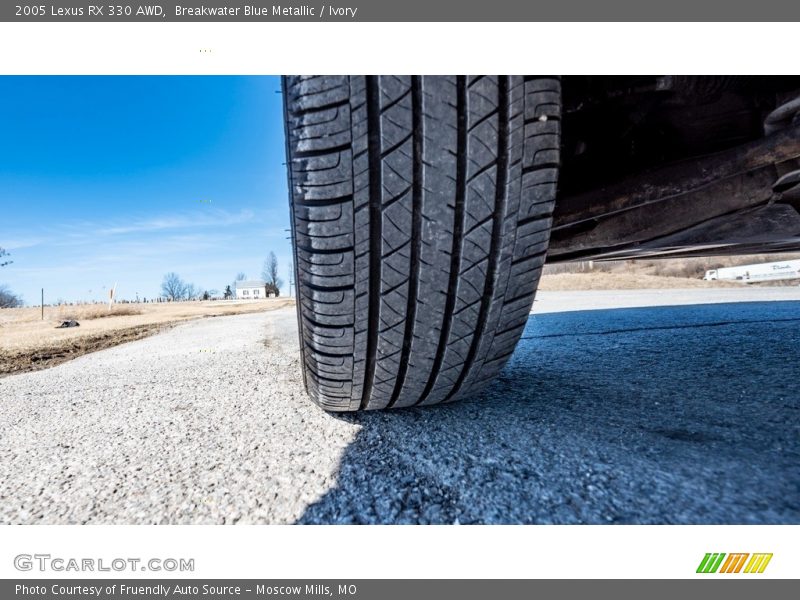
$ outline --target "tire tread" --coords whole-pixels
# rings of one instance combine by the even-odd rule
[[[558,175],[561,106],[559,78],[510,76],[450,77],[409,76],[311,77],[284,77],[288,162],[301,342],[306,386],[311,399],[327,410],[340,411],[402,407],[449,402],[480,391],[504,366],[524,328],[546,256]]]

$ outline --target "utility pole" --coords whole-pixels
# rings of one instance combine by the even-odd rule
[[[44,318],[44,302],[43,304],[44,296],[44,290],[42,287],[41,292],[41,320],[45,319]]]

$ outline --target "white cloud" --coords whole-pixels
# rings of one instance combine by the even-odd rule
[[[21,249],[37,246],[45,242],[46,238],[36,237],[31,237],[27,238],[20,238],[4,239],[0,238],[0,247],[10,251],[12,250]]]
[[[100,227],[94,232],[100,235],[120,235],[125,234],[154,232],[175,229],[187,229],[203,227],[224,227],[242,224],[255,221],[256,215],[252,210],[245,209],[236,213],[231,213],[222,210],[204,211],[197,214],[184,214],[164,216],[135,221],[126,225],[121,225]]]
[[[200,209],[197,214],[191,213],[168,214],[147,218],[129,220],[125,222],[115,221],[96,221],[76,220],[63,222],[57,225],[39,229],[32,235],[22,235],[0,231],[0,246],[8,250],[30,248],[36,246],[50,245],[62,247],[69,246],[91,245],[101,242],[100,238],[131,238],[126,236],[154,234],[166,234],[183,230],[207,230],[219,231],[220,229],[251,224],[255,226],[264,225],[264,217],[249,209],[244,209],[236,213],[215,209],[204,210]],[[277,228],[263,233],[267,235],[278,235],[281,230]]]

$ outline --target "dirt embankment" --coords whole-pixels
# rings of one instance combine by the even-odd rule
[[[41,318],[40,308],[3,309],[0,313],[0,376],[49,368],[82,355],[146,337],[168,329],[180,322],[194,319],[268,311],[293,305],[294,298],[278,298],[259,301],[239,302],[191,302],[118,305],[109,310],[106,305],[94,305],[45,307],[45,319]],[[69,318],[78,321],[80,326],[60,329],[56,326]]]

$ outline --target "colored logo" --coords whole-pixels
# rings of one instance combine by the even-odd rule
[[[763,573],[770,561],[773,555],[772,553],[733,553],[729,554],[721,553],[706,553],[696,570],[697,573],[725,573],[729,574],[734,573]]]

